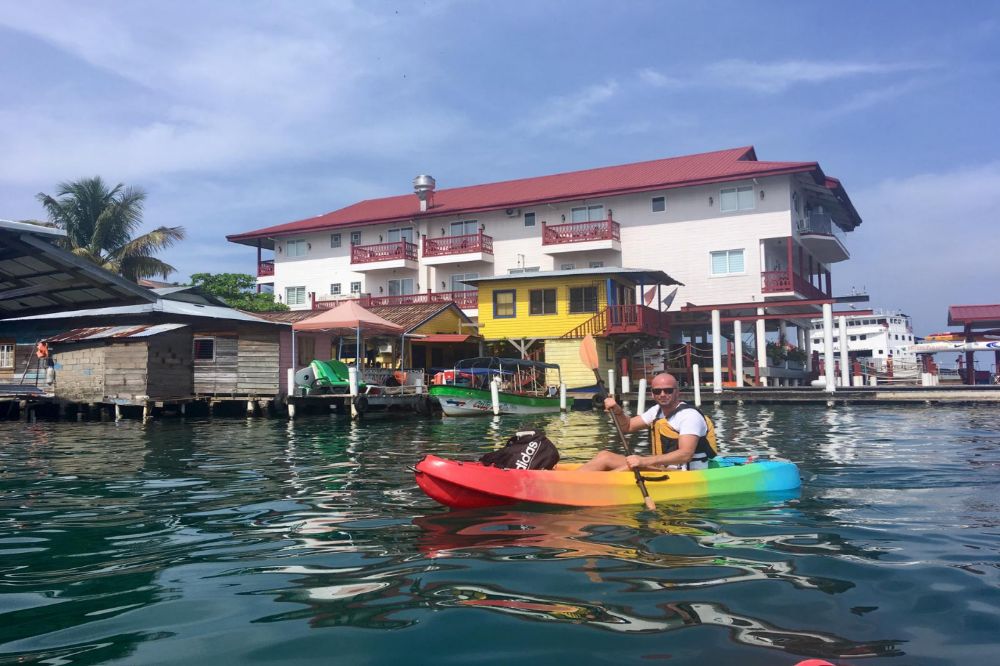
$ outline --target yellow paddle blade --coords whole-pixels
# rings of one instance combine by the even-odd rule
[[[585,366],[592,370],[597,370],[599,367],[599,362],[596,342],[591,334],[587,334],[582,340],[579,353],[581,360]]]

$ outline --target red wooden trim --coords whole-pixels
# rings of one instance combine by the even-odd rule
[[[274,260],[258,260],[257,275],[259,277],[269,277],[274,275]]]
[[[542,244],[547,245],[589,241],[600,240],[620,240],[620,224],[610,219],[605,220],[551,225],[543,223],[542,228],[543,233]]]
[[[442,256],[474,252],[481,252],[493,255],[493,238],[480,232],[476,234],[453,236],[447,236],[435,238],[424,236],[423,241],[423,253],[424,257],[435,256]]]

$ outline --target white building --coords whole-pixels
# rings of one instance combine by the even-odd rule
[[[431,177],[415,178],[416,193],[364,201],[319,216],[228,236],[228,240],[258,248],[258,282],[273,287],[277,299],[296,309],[310,308],[312,301],[369,294],[377,303],[407,302],[415,299],[454,300],[471,316],[477,315],[476,292],[463,283],[464,279],[524,271],[607,266],[638,267],[662,270],[684,283],[674,302],[704,305],[792,299],[830,299],[832,265],[849,258],[844,234],[862,222],[840,182],[825,175],[816,162],[766,162],[757,160],[753,146],[736,149],[473,186],[437,190]]]
[[[895,361],[910,363],[916,363],[916,355],[912,350],[914,336],[910,317],[899,312],[877,312],[873,314],[843,316],[847,338],[847,350],[851,358],[870,359],[876,362],[882,362],[891,357]],[[810,351],[823,352],[824,328],[823,319],[813,319],[810,337]],[[843,343],[839,322],[835,322],[832,332],[834,351],[839,354]]]

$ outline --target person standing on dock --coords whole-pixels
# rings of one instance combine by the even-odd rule
[[[611,413],[624,433],[634,432],[649,427],[651,431],[652,456],[633,455],[627,456],[604,450],[582,466],[579,471],[625,471],[633,469],[663,469],[669,467],[684,469],[706,469],[709,460],[718,454],[714,426],[710,418],[691,405],[680,401],[677,378],[668,373],[662,373],[655,376],[651,383],[651,392],[655,405],[642,414],[629,418],[612,396],[605,399],[605,409]]]

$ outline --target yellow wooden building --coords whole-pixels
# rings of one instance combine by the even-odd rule
[[[629,350],[669,338],[669,318],[662,308],[662,288],[679,283],[662,271],[613,267],[539,272],[528,272],[480,278],[466,281],[478,288],[479,310],[479,335],[487,342],[507,342],[524,358],[530,358],[560,365],[564,382],[571,388],[594,385],[594,373],[582,364],[579,353],[582,338],[589,333],[597,339],[602,376],[614,365],[617,357],[628,354]],[[645,306],[647,294],[648,302],[660,307]]]

